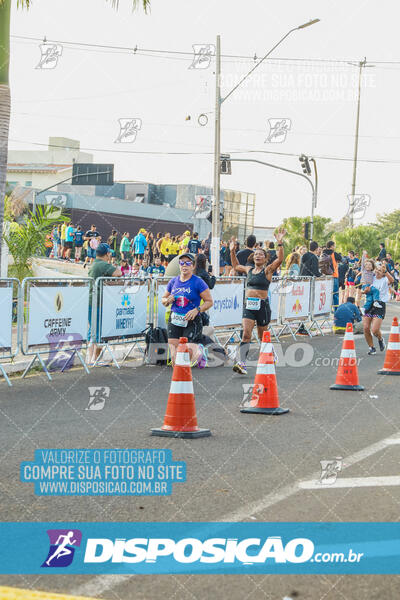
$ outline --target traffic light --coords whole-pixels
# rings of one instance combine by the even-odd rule
[[[306,222],[303,226],[303,235],[306,240],[310,240],[311,238],[311,224],[310,222]]]
[[[302,154],[299,158],[299,160],[301,163],[302,169],[304,174],[311,175],[311,170],[308,157],[306,155]]]
[[[231,173],[231,164],[230,155],[228,154],[221,154],[220,159],[220,174],[225,174],[230,175]]]

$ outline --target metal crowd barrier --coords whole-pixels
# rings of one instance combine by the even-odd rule
[[[67,357],[66,362],[60,367],[63,372],[76,354],[87,374],[89,371],[81,354],[80,350],[86,346],[89,338],[88,329],[89,308],[92,294],[92,278],[27,278],[22,281],[21,296],[26,302],[26,313],[21,300],[19,310],[20,336],[19,342],[23,355],[34,356],[22,375],[23,379],[33,366],[37,359],[50,381],[52,379],[48,367],[56,356],[60,362],[60,353]],[[42,354],[49,354],[47,365],[43,359]]]
[[[139,342],[144,341],[144,332],[150,323],[153,312],[152,303],[153,296],[152,289],[152,281],[148,278],[144,279],[140,278],[103,277],[96,280],[93,302],[92,319],[92,341],[103,346],[101,351],[93,366],[96,366],[107,350],[114,364],[118,369],[136,346],[140,349]],[[112,346],[125,345],[130,342],[130,346],[119,365],[112,350]]]
[[[0,280],[0,313],[2,317],[2,326],[0,332],[0,360],[12,360],[18,352],[19,327],[18,314],[18,307],[21,301],[21,291],[19,281],[14,278],[4,278]],[[5,380],[10,387],[13,387],[3,365],[0,361],[0,371],[3,375]],[[13,338],[13,323],[16,322],[17,335]]]
[[[37,360],[51,381],[48,368],[52,363],[51,355],[60,354],[65,355],[65,362],[60,367],[63,372],[76,354],[88,374],[89,372],[81,353],[90,341],[103,347],[95,365],[108,350],[117,369],[128,357],[136,346],[143,352],[139,344],[144,342],[146,327],[166,327],[166,308],[159,302],[171,278],[99,278],[96,282],[91,278],[26,278],[21,286],[15,278],[0,279],[0,306],[3,316],[0,334],[0,359],[14,359],[20,347],[22,354],[33,358],[21,377],[26,376]],[[319,278],[292,277],[273,278],[270,287],[271,331],[277,341],[287,331],[294,339],[302,327],[310,337],[314,328],[323,335],[322,328],[331,314],[333,302],[333,278],[327,276]],[[216,339],[225,347],[233,340],[241,338],[243,304],[245,292],[245,277],[218,277],[212,293],[214,305],[208,312]],[[119,365],[113,351],[115,346],[129,343],[130,347]],[[17,343],[12,335],[13,310],[17,320]],[[9,386],[11,384],[3,366],[0,361],[0,370]],[[46,364],[42,358],[46,353],[49,357]]]

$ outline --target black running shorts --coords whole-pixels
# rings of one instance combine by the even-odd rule
[[[259,310],[251,310],[246,308],[246,297],[244,300],[243,318],[254,320],[258,326],[266,326],[270,323],[271,317],[271,311],[268,299],[264,300],[263,298],[261,301]]]

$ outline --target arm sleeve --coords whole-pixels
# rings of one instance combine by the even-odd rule
[[[197,287],[198,291],[199,295],[209,287],[202,278],[198,277]]]
[[[170,280],[167,285],[167,290],[170,294],[171,292],[175,278],[174,278]]]
[[[312,268],[311,272],[312,276],[319,277],[321,277],[322,276],[319,270],[318,265],[318,259],[315,255],[315,260],[313,260],[312,264]]]

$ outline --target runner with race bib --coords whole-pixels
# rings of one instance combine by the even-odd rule
[[[247,374],[246,361],[249,349],[252,334],[255,324],[257,324],[258,338],[262,340],[263,332],[267,330],[271,317],[271,311],[268,298],[268,289],[274,273],[282,264],[284,257],[283,245],[282,241],[286,233],[285,229],[279,229],[275,236],[278,248],[277,258],[269,264],[269,252],[259,247],[255,249],[253,254],[254,262],[254,266],[244,266],[239,264],[235,251],[236,243],[235,238],[231,238],[230,249],[232,266],[236,271],[247,275],[246,288],[246,295],[244,305],[242,321],[243,333],[239,349],[237,362],[233,366],[234,371],[241,374]]]
[[[212,307],[213,302],[210,290],[205,282],[199,277],[193,274],[195,257],[190,253],[184,253],[179,256],[180,275],[170,280],[161,301],[164,306],[171,306],[171,312],[167,323],[168,339],[172,362],[174,366],[176,353],[180,337],[188,338],[188,347],[192,362],[196,362],[200,369],[206,366],[206,358],[203,346],[199,343],[202,336],[202,322],[201,313]],[[200,306],[201,299],[203,302]]]

